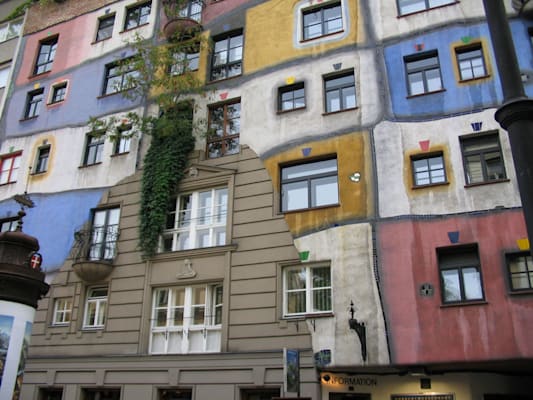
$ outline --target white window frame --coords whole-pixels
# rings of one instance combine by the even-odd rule
[[[22,158],[22,152],[5,155],[0,157],[0,185],[5,184],[14,183],[17,181],[18,173],[20,166]]]
[[[8,22],[0,27],[0,43],[15,38],[19,36],[22,29],[23,23],[23,19],[19,19],[17,20],[13,20]],[[12,28],[15,27],[15,30]]]
[[[59,325],[67,325],[70,323],[72,314],[72,298],[56,298],[54,302],[54,308],[52,324],[56,326]]]
[[[302,316],[310,314],[320,314],[333,312],[332,277],[330,264],[321,264],[287,266],[283,268],[283,281],[282,285],[283,289],[283,317],[293,317]],[[312,270],[321,268],[329,268],[329,286],[313,287]],[[300,292],[305,293],[305,311],[297,312],[289,312],[289,294],[294,294]],[[320,290],[329,290],[329,302],[331,307],[329,309],[321,310],[316,310],[313,299],[314,292]],[[300,270],[305,274],[305,287],[303,288],[289,289],[288,272]]]
[[[215,284],[156,288],[153,293],[150,344],[150,354],[164,354],[168,353],[177,354],[212,352],[220,352],[221,344],[222,311],[223,303],[217,302],[217,298],[223,297],[221,284]],[[198,308],[203,308],[203,323],[194,323],[194,311]],[[197,290],[204,291],[203,302],[194,303],[194,295]],[[166,304],[158,305],[160,295],[166,293]],[[183,303],[178,304],[176,300],[180,297],[181,292],[183,297]],[[181,317],[176,320],[176,311],[182,312]],[[158,312],[162,314],[158,319]]]
[[[176,198],[173,209],[167,210],[167,223],[174,222],[172,227],[167,226],[163,231],[160,242],[160,251],[176,251],[225,245],[227,238],[227,221],[229,194],[227,186],[214,188],[181,194]],[[205,208],[206,213],[204,217],[200,215],[200,203],[201,195],[205,193],[211,193],[211,203],[209,208]],[[208,231],[209,238],[207,246],[199,246],[199,233]],[[180,211],[182,204],[187,198],[190,198],[191,209],[185,209]],[[180,235],[188,235],[188,244],[183,244],[180,239]],[[202,223],[202,218],[206,218],[210,223]],[[218,235],[223,235],[222,240],[217,239]],[[172,241],[170,247],[166,243],[170,240]],[[225,201],[220,202],[219,199],[225,199]]]
[[[87,289],[87,295],[85,303],[85,308],[83,324],[83,329],[100,329],[104,327],[106,319],[106,313],[107,309],[108,301],[109,290],[107,286],[101,286],[97,287],[91,287]],[[92,305],[95,307],[94,320],[91,324],[90,320],[90,316],[89,312]],[[93,295],[97,291],[101,291],[105,289],[106,295]]]
[[[317,4],[317,2],[312,0],[301,0],[294,9],[294,15],[296,23],[294,28],[296,31],[294,36],[296,39],[295,47],[302,47],[313,46],[320,42],[335,41],[346,37],[350,29],[350,24],[348,10],[348,6],[345,0],[334,0],[326,1]],[[338,31],[307,39],[304,38],[304,13],[314,8],[325,8],[336,3],[340,3],[341,10],[342,28]]]
[[[457,0],[398,0],[398,15],[402,16],[416,13],[421,12],[435,8],[447,5],[454,4],[458,2]],[[402,8],[404,8],[409,5],[409,1],[419,8],[412,9],[408,11],[402,12]]]
[[[116,256],[116,250],[119,232],[120,212],[120,207],[113,207],[93,210],[93,221],[91,229],[91,237],[88,256],[88,260],[113,260]]]

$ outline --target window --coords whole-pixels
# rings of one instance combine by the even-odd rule
[[[413,13],[440,6],[450,4],[456,3],[458,0],[398,0],[399,15],[403,15]]]
[[[85,308],[85,314],[83,326],[85,328],[101,328],[104,326],[108,297],[108,287],[95,287],[93,288],[89,288],[87,292],[87,296]]]
[[[121,396],[121,392],[120,389],[106,389],[108,388],[100,389],[94,389],[82,389],[82,400],[120,400]]]
[[[443,89],[441,77],[439,60],[437,51],[433,51],[404,57],[407,78],[408,90],[408,95],[411,96],[438,91]]]
[[[48,168],[48,165],[50,154],[51,145],[47,145],[38,148],[35,163],[34,173],[39,174],[37,173],[42,173],[46,172]]]
[[[194,20],[200,22],[201,19],[202,7],[203,2],[199,0],[188,0],[186,5],[180,10],[179,15],[181,17],[189,18]]]
[[[223,245],[226,245],[226,226],[228,199],[228,193],[227,188],[218,188],[181,195],[171,201],[167,211],[166,225],[162,235],[162,251],[175,251]]]
[[[328,113],[356,108],[355,84],[355,80],[353,72],[324,77],[324,84],[326,107],[326,113]]]
[[[0,220],[0,232],[13,231],[15,231],[17,227],[19,219],[17,218],[6,218],[8,219],[4,219]]]
[[[228,78],[242,74],[243,44],[243,35],[241,31],[219,37],[214,39],[214,53],[212,57],[211,80],[219,80]]]
[[[72,300],[64,298],[59,298],[55,300],[54,307],[53,321],[53,325],[63,325],[67,324],[71,321],[72,307]]]
[[[180,75],[188,71],[193,71],[198,70],[199,64],[199,52],[191,53],[185,53],[180,52],[173,54],[174,63],[170,66],[169,73],[172,75]]]
[[[438,261],[441,281],[442,299],[443,303],[459,303],[483,300],[484,298],[481,275],[481,271],[478,253],[477,245],[467,245],[454,247],[437,249]]]
[[[506,257],[511,291],[533,290],[533,263],[532,258],[529,252],[520,252],[522,253],[507,254]]]
[[[391,395],[391,400],[455,400],[455,398],[454,394],[408,394],[404,395]]]
[[[337,32],[342,31],[343,27],[341,5],[339,1],[338,1],[318,7],[313,7],[303,11],[303,39],[306,40],[315,38]]]
[[[11,39],[17,37],[20,33],[22,28],[23,20],[18,20],[16,21],[11,21],[0,27],[0,43]]]
[[[205,352],[220,352],[221,340],[222,305],[223,292],[222,285],[216,285],[208,285],[184,287],[160,288],[154,291],[151,336],[151,353],[182,353]]]
[[[7,84],[10,68],[8,67],[6,68],[0,68],[0,88],[4,88]]]
[[[93,165],[101,162],[102,156],[105,140],[105,135],[101,134],[87,134],[86,145],[84,157],[84,161],[83,165],[86,166]]]
[[[143,4],[128,8],[127,7],[126,13],[126,17],[125,21],[124,30],[129,30],[148,23],[151,10],[151,2]]]
[[[53,86],[52,88],[52,92],[51,99],[50,103],[53,104],[61,102],[65,100],[67,89],[67,82],[63,82],[61,83]]]
[[[482,44],[475,44],[477,45],[461,47],[455,49],[457,63],[461,80],[469,80],[487,76],[487,72],[483,53]]]
[[[118,130],[119,134],[115,140],[115,144],[114,153],[115,155],[127,153],[130,151],[131,139],[131,126],[126,126]]]
[[[329,266],[319,265],[321,266],[302,266],[288,267],[283,270],[283,312],[284,316],[292,316],[315,313],[332,312],[332,292],[330,270]]]
[[[425,156],[417,156],[411,158],[414,186],[420,186],[444,183],[446,182],[446,175],[444,161],[442,153]]]
[[[10,183],[16,182],[22,156],[22,153],[18,153],[0,157],[0,185]]]
[[[280,396],[280,389],[276,388],[269,388],[271,389],[264,388],[259,389],[241,389],[241,400],[270,400]]]
[[[39,115],[41,104],[43,100],[44,94],[44,89],[42,88],[29,92],[27,95],[26,105],[25,109],[24,118],[27,119],[36,117]]]
[[[120,207],[105,209],[95,210],[93,214],[93,219],[88,259],[91,260],[112,260],[116,255],[116,243],[118,238],[119,232],[118,228],[120,215]]]
[[[288,111],[303,108],[305,107],[305,95],[304,82],[294,84],[290,85],[279,88],[278,93],[278,111]]]
[[[100,41],[112,37],[113,30],[115,19],[115,14],[107,16],[98,19],[98,24],[96,37],[96,41]]]
[[[281,206],[283,212],[288,211],[318,207],[338,204],[339,200],[338,191],[337,160],[335,158],[302,164],[287,166],[281,168]]]
[[[209,158],[214,158],[239,152],[240,118],[241,106],[240,102],[234,102],[209,107],[209,134],[207,138],[207,151]]]
[[[54,60],[58,42],[58,36],[44,40],[40,42],[39,46],[39,50],[36,63],[34,69],[33,73],[35,75],[50,71]]]
[[[38,399],[41,400],[62,400],[63,394],[63,389],[61,388],[40,388],[39,391],[39,395]]]
[[[158,400],[192,400],[192,390],[188,389],[182,390],[184,389],[159,389],[158,394]]]
[[[106,65],[104,87],[102,95],[109,95],[133,88],[138,77],[138,71],[136,70],[132,58]]]
[[[466,182],[468,184],[473,184],[500,180],[506,178],[506,174],[498,134],[496,131],[495,133],[464,137],[460,138]]]

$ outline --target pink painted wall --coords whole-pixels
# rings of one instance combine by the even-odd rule
[[[391,363],[402,364],[520,358],[533,356],[533,342],[530,337],[533,327],[533,293],[526,295],[510,295],[508,287],[504,251],[518,250],[516,240],[527,236],[521,211],[507,211],[486,215],[475,215],[441,219],[412,221],[402,220],[383,223],[378,226],[378,237],[384,307],[391,341]],[[451,245],[447,235],[449,231],[460,231],[459,244],[478,243],[484,292],[486,303],[480,304],[449,306],[442,303],[436,248]],[[425,282],[432,284],[435,290],[433,297],[419,296],[419,286]]]

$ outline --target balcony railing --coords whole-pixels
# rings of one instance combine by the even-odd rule
[[[119,231],[117,226],[111,226],[97,227],[90,229],[77,231],[74,235],[75,239],[74,250],[75,248],[74,259],[77,261],[106,261],[111,262],[116,256],[117,250],[116,246],[119,235]]]

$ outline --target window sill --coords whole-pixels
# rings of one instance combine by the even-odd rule
[[[150,259],[154,261],[172,259],[178,259],[197,258],[207,256],[212,256],[234,251],[238,248],[236,244],[228,244],[230,245],[216,246],[184,250],[168,251],[159,253]]]
[[[454,2],[453,2],[439,6],[427,8],[426,9],[410,13],[398,15],[397,17],[398,19],[401,18],[414,15],[419,14],[437,9],[454,5],[455,5],[461,2],[458,0]]]
[[[65,102],[65,100],[61,100],[61,101],[54,102],[52,103],[48,103],[46,104],[47,108],[53,108],[57,107],[61,105]]]
[[[37,74],[33,74],[28,77],[28,79],[33,80],[31,79],[35,79],[42,78],[44,76],[49,75],[51,72],[51,68],[50,70]]]
[[[97,99],[102,99],[116,95],[118,95],[133,89],[134,88],[129,88],[131,89],[128,89],[117,91],[116,92],[103,94],[99,96],[97,96]]]
[[[90,44],[93,45],[104,42],[111,39],[112,37],[113,36],[109,36],[109,37],[91,42]]]
[[[331,311],[327,312],[313,313],[300,314],[296,315],[284,315],[282,319],[288,321],[303,320],[321,318],[329,318],[334,317],[334,313]]]
[[[102,162],[96,162],[96,163],[81,165],[77,168],[82,169],[102,164]]]
[[[123,30],[118,33],[121,34],[122,34],[130,32],[145,26],[149,25],[149,22],[146,23],[142,24],[141,24],[131,28],[127,29],[123,29]]]
[[[326,39],[337,35],[341,35],[345,32],[344,29],[341,29],[341,30],[334,32],[333,32],[319,36],[307,39],[301,39],[300,42],[301,44],[305,44],[314,42],[315,41],[319,41],[322,39]]]
[[[0,184],[0,187],[6,186],[12,184],[16,183],[18,181],[10,181],[12,182],[8,182]]]
[[[306,108],[306,106],[302,106],[304,107],[300,107],[286,110],[277,110],[277,114],[280,115],[286,114],[291,112],[305,110]]]
[[[434,183],[422,185],[415,185],[410,188],[413,190],[417,190],[435,187],[442,186],[446,186],[450,184],[447,180],[446,182],[438,183]]]
[[[243,75],[242,72],[238,75],[236,75],[229,77],[216,80],[211,80],[210,78],[209,82],[206,83],[208,84],[213,84],[222,82],[227,81],[234,79],[235,79],[242,76]]]
[[[514,290],[510,290],[509,293],[509,295],[514,297],[515,296],[533,295],[533,288],[531,289]]]
[[[319,210],[329,208],[336,207],[340,207],[340,203],[334,203],[336,204],[331,204],[317,207],[307,208],[296,209],[294,210],[281,211],[282,214],[287,214],[298,213],[302,212]]]
[[[441,93],[446,91],[446,89],[439,89],[439,90],[428,92],[426,92],[414,95],[409,95],[405,98],[407,99],[411,99],[421,97],[428,95],[434,94]]]
[[[486,79],[492,77],[490,76],[492,75],[489,74],[485,75],[468,79],[460,79],[458,82],[462,84],[477,83],[478,81]]]
[[[503,179],[498,179],[481,182],[478,183],[466,184],[463,186],[466,188],[481,186],[493,184],[497,183],[501,183],[510,182],[510,179],[506,178],[501,178]]]
[[[49,171],[45,170],[43,171],[38,171],[30,173],[31,176],[40,176],[44,175]]]
[[[20,119],[19,122],[24,122],[34,120],[38,118],[38,115],[30,117],[28,117]]]
[[[473,301],[467,301],[461,302],[447,303],[441,304],[440,308],[451,308],[458,307],[471,306],[488,305],[489,303],[485,300],[477,300]]]
[[[341,113],[350,111],[357,110],[360,108],[358,107],[351,107],[353,108],[348,108],[336,111],[328,112],[326,112],[322,113],[322,116],[326,116],[333,115]]]
[[[128,155],[130,153],[128,150],[127,152],[115,153],[110,156],[112,158]]]

